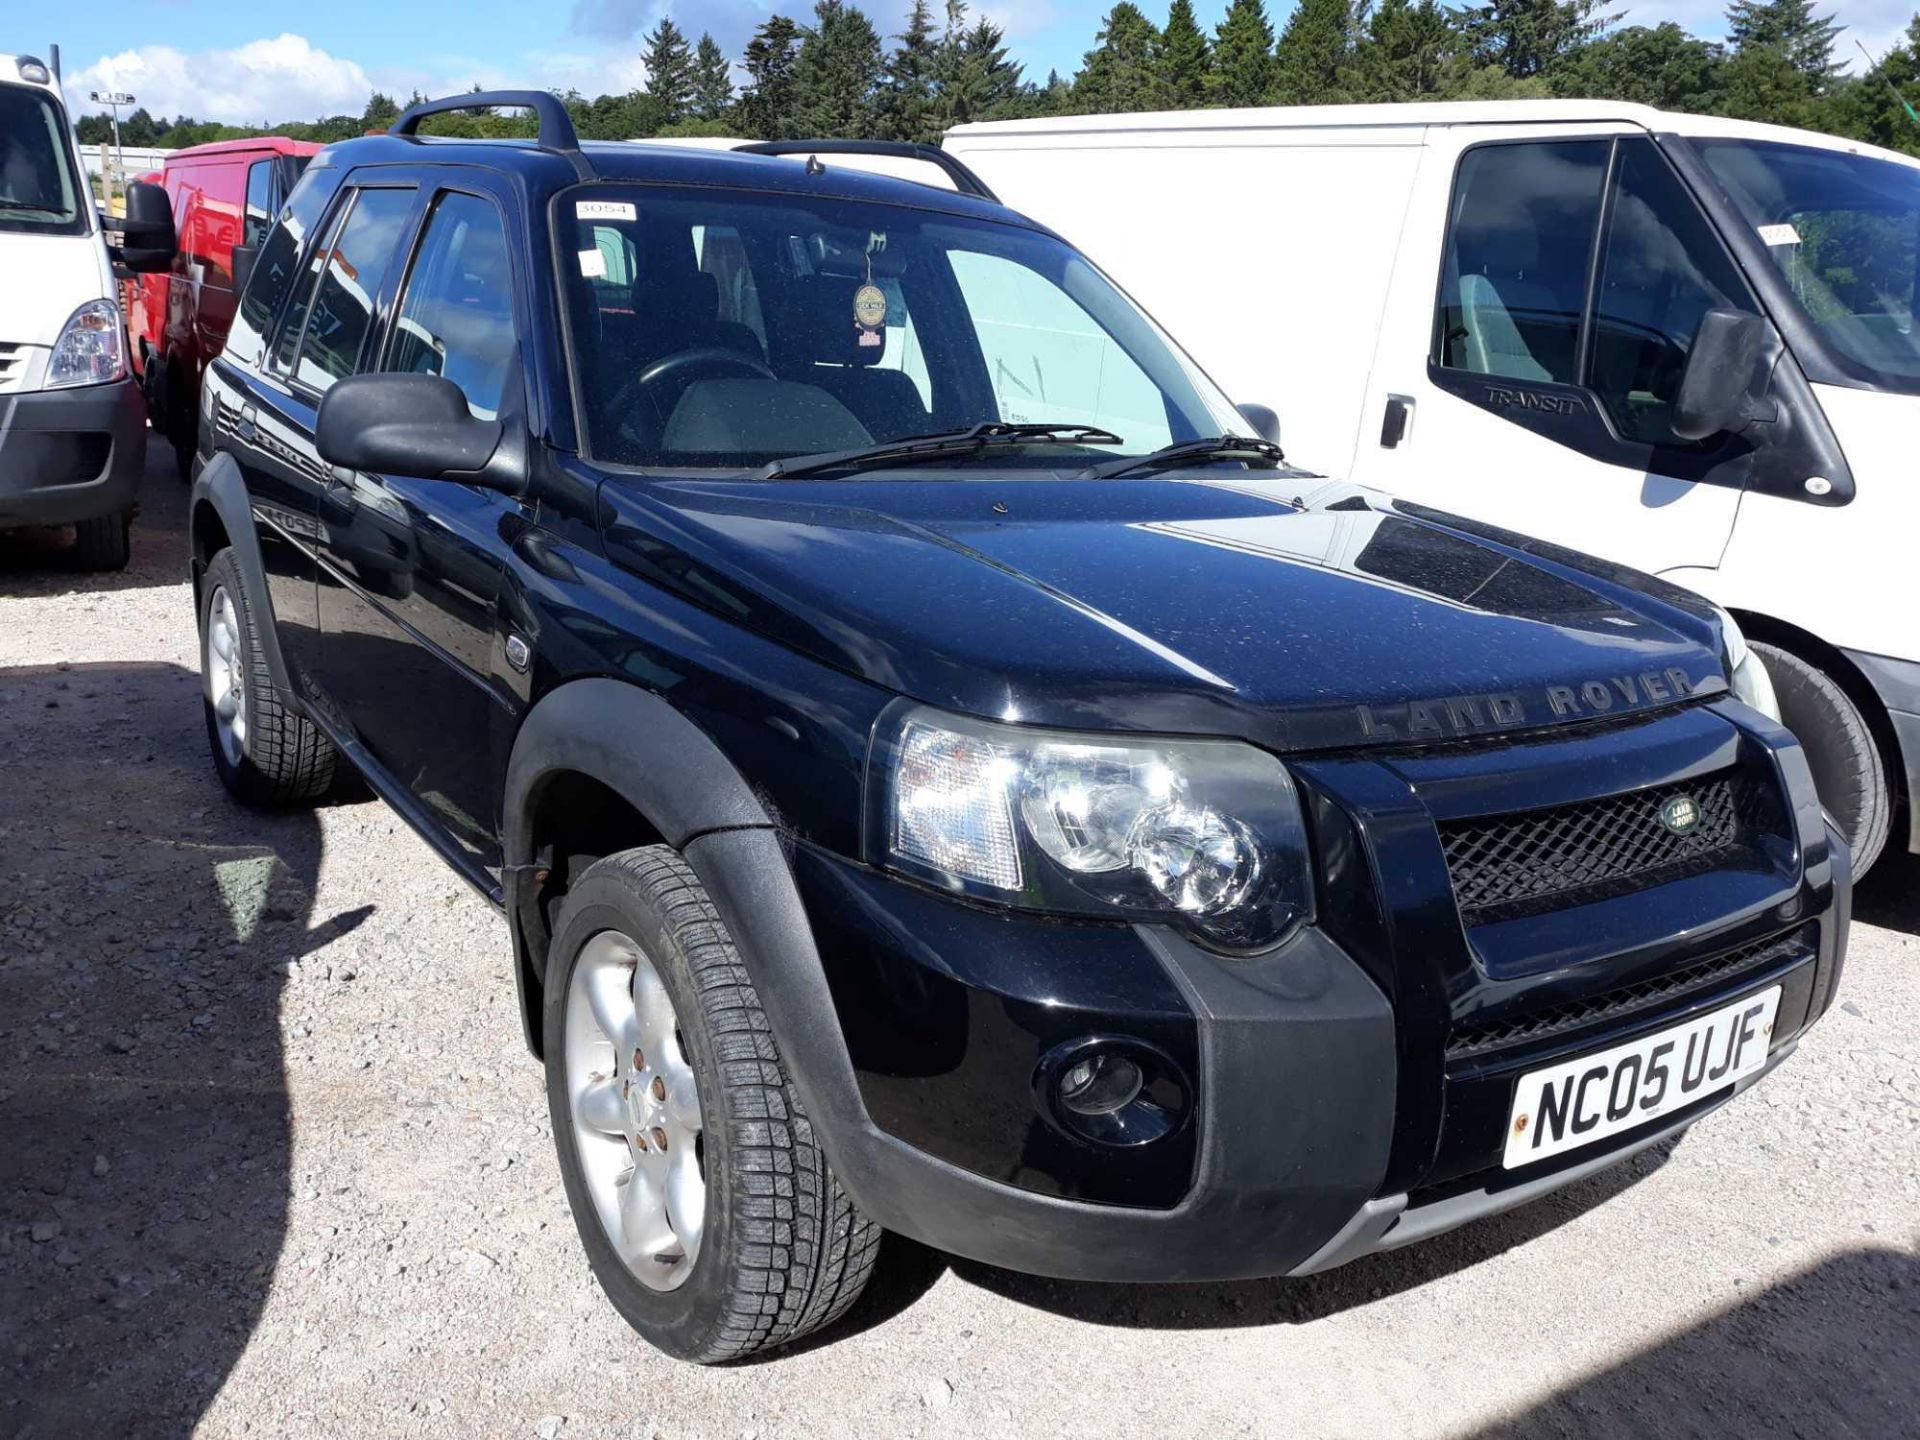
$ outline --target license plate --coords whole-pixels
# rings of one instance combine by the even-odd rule
[[[1503,1166],[1510,1169],[1593,1144],[1675,1111],[1727,1087],[1765,1064],[1781,991],[1777,985],[1653,1035],[1524,1075],[1517,1085],[1507,1135]]]

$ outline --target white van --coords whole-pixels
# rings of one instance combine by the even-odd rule
[[[1526,102],[1197,111],[997,122],[956,127],[944,142],[1009,204],[1060,230],[1154,312],[1177,319],[1182,340],[1236,399],[1279,408],[1290,459],[1419,501],[1665,575],[1732,609],[1771,671],[1784,718],[1803,740],[1824,800],[1854,844],[1856,873],[1874,861],[1902,809],[1906,844],[1920,852],[1920,606],[1908,566],[1920,561],[1919,161],[1825,135],[1605,102]]]
[[[131,270],[165,269],[173,254],[173,227],[165,193],[154,185],[129,186],[122,244],[109,248],[53,70],[35,57],[0,54],[0,526],[75,525],[77,561],[86,569],[117,570],[126,564],[136,488],[144,461],[146,410],[138,388],[129,376],[126,325],[116,294],[114,260]]]

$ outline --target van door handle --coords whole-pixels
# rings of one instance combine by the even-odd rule
[[[1415,400],[1411,397],[1389,393],[1386,402],[1379,442],[1383,448],[1397,448],[1409,435]]]

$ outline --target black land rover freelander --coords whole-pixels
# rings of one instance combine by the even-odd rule
[[[265,244],[201,409],[191,532],[213,763],[238,796],[271,804],[315,799],[350,765],[507,917],[529,1044],[544,1058],[556,1145],[580,1235],[606,1293],[643,1336],[675,1355],[714,1362],[794,1339],[842,1313],[868,1278],[883,1227],[982,1261],[1064,1278],[1186,1280],[1310,1273],[1529,1200],[1679,1131],[1781,1062],[1832,998],[1844,951],[1849,875],[1794,739],[1751,705],[1753,663],[1727,616],[1659,581],[1287,469],[1276,447],[1095,267],[933,149],[953,188],[860,172],[833,141],[739,153],[579,143],[549,95],[462,94],[317,155]],[[420,138],[421,115],[479,104],[532,107],[537,143]]]

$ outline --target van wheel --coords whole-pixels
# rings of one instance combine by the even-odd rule
[[[79,521],[75,526],[74,561],[82,569],[94,572],[122,571],[129,562],[131,515],[122,511],[112,515]]]
[[[1880,856],[1888,837],[1893,803],[1885,766],[1865,716],[1844,689],[1825,672],[1791,652],[1766,643],[1750,641],[1750,648],[1761,657],[1773,681],[1785,726],[1801,741],[1821,802],[1849,843],[1854,878],[1862,877]]]
[[[200,629],[204,713],[214,766],[227,790],[248,804],[280,806],[310,802],[325,794],[332,785],[338,752],[312,721],[285,708],[274,688],[258,634],[259,617],[230,548],[214,556],[203,578]]]
[[[755,989],[714,906],[688,864],[670,847],[652,846],[614,854],[591,865],[569,891],[548,961],[544,1022],[547,1086],[555,1142],[569,1202],[594,1273],[612,1304],[643,1338],[671,1356],[701,1363],[730,1361],[795,1340],[839,1318],[861,1292],[873,1268],[881,1231],[843,1193],[799,1104]]]

